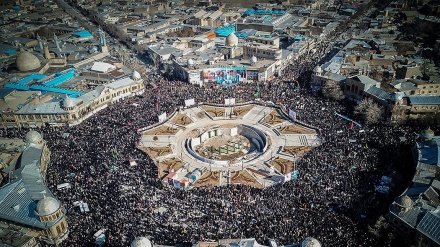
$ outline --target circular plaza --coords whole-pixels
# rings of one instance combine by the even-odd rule
[[[306,152],[321,142],[315,129],[296,123],[278,106],[263,104],[249,104],[237,106],[224,106],[202,105],[177,111],[159,124],[141,129],[141,139],[138,144],[138,148],[148,154],[155,162],[158,168],[158,176],[165,182],[178,188],[186,188],[194,186],[219,186],[231,184],[243,184],[261,188],[294,179],[298,176],[296,161]]]

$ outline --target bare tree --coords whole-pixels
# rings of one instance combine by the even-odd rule
[[[341,100],[345,98],[345,97],[341,88],[338,82],[333,80],[327,80],[323,86],[322,91],[324,96],[328,98],[331,98],[337,100]]]
[[[364,99],[364,101],[363,99],[359,105],[355,107],[355,112],[362,115],[367,124],[373,124],[379,122],[382,116],[383,111],[382,107],[381,107],[375,103],[372,99],[368,98]]]

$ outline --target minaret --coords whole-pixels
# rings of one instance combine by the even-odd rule
[[[38,34],[37,32],[37,38],[40,50],[41,51],[43,51],[43,44],[41,38]]]
[[[98,30],[100,39],[101,47],[101,51],[102,53],[106,53],[108,52],[108,48],[106,44],[105,33],[101,28],[100,26]]]
[[[44,46],[44,57],[47,59],[51,59],[51,58],[47,44],[47,42]]]
[[[102,33],[100,25],[98,28],[99,40],[100,44],[104,43],[103,42],[102,37]]]
[[[106,42],[105,33],[102,29],[100,29],[102,38],[102,45],[105,46],[106,46]]]
[[[58,38],[56,34],[54,32],[54,39],[56,46],[59,52],[60,51],[61,53],[61,47],[60,49]]]

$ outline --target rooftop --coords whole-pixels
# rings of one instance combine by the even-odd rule
[[[440,96],[422,95],[412,95],[408,96],[408,98],[410,100],[410,104],[413,105],[436,105],[440,104]]]

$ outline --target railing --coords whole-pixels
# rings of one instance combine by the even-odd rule
[[[207,102],[201,102],[188,107],[184,107],[183,109],[188,109],[202,106],[207,105],[205,106],[224,107],[235,107],[253,104],[262,106],[267,107],[269,106],[278,109],[283,117],[301,126],[309,128],[315,130],[318,134],[318,136],[322,136],[321,131],[317,128],[311,125],[305,123],[296,119],[291,118],[287,113],[287,108],[286,110],[284,106],[281,106],[277,104],[261,101],[255,100],[251,101],[248,101],[231,105],[229,104],[223,104]],[[140,132],[151,129],[158,126],[164,122],[168,121],[170,119],[175,115],[178,110],[177,107],[163,122],[159,122],[149,126],[139,129],[138,132]]]
[[[137,130],[138,133],[141,132],[154,128],[162,124],[162,123],[166,122],[175,116],[175,115],[178,111],[179,110],[175,109],[174,110],[164,121],[158,122],[149,126],[141,128]]]

